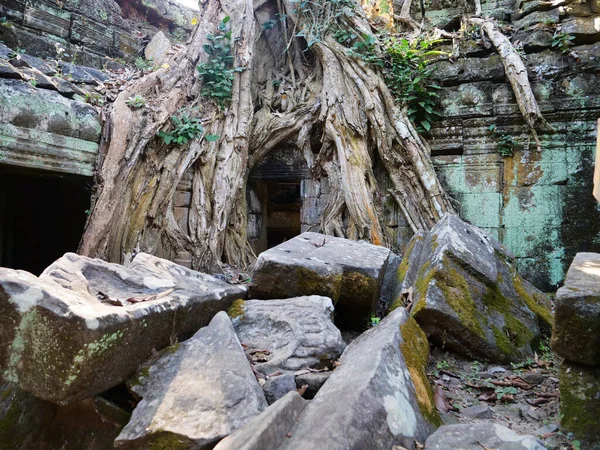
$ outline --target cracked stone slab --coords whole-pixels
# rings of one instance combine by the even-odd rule
[[[389,249],[362,241],[354,241],[310,232],[306,232],[260,254],[255,267],[252,284],[250,288],[250,297],[261,299],[272,299],[310,295],[322,295],[332,299],[336,308],[336,322],[348,328],[362,329],[368,321],[378,299],[390,252]]]
[[[169,448],[211,449],[223,438],[241,428],[267,407],[267,403],[226,312],[220,312],[212,320],[209,325],[201,329],[190,339],[165,350],[157,358],[142,365],[133,379],[128,382],[130,389],[142,399],[133,411],[132,418],[115,441],[115,448],[128,449]]]
[[[425,368],[429,355],[429,347],[425,336],[416,323],[403,309],[396,309],[376,326],[367,331],[349,345],[340,359],[340,363],[298,419],[298,423],[290,433],[291,437],[284,442],[281,449],[292,450],[319,448],[331,450],[364,449],[390,449],[395,445],[413,448],[415,439],[422,443],[441,421],[433,403],[430,386],[425,373]]]
[[[207,324],[216,313],[227,309],[233,300],[245,296],[245,288],[228,284],[209,276],[144,253],[139,253],[127,267],[68,253],[45,270],[39,278],[25,271],[0,268],[0,367],[6,380],[18,384],[20,388],[42,399],[61,404],[69,403],[95,395],[127,380],[141,362],[150,356],[154,350],[168,346],[172,339],[185,339]]]
[[[249,352],[267,350],[267,361],[255,362],[255,369],[265,375],[278,371],[295,371],[315,366],[321,362],[336,361],[346,347],[339,330],[333,323],[333,305],[330,298],[319,296],[305,296],[293,298],[274,300],[258,300],[236,301],[228,311],[239,339]]]

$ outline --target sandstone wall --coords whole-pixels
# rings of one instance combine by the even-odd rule
[[[194,12],[172,0],[38,0],[34,2],[23,0],[4,0],[0,5],[0,40],[13,49],[26,49],[28,54],[41,57],[56,57],[56,43],[67,50],[68,60],[82,65],[100,68],[105,66],[114,67],[115,62],[131,62],[135,60],[141,47],[151,38],[158,29],[162,29],[173,39],[184,41],[191,31]]]

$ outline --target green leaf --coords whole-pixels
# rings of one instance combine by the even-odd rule
[[[209,142],[217,142],[220,137],[219,135],[211,134],[207,134],[205,137],[205,139]]]
[[[427,120],[423,120],[422,122],[421,120],[421,124],[426,131],[429,131],[431,129],[431,125]]]

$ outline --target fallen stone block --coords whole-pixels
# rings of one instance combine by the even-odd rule
[[[425,373],[425,367],[429,354],[429,346],[425,336],[416,323],[403,309],[396,309],[376,326],[367,331],[349,345],[340,359],[340,364],[301,415],[296,426],[281,448],[286,450],[311,449],[345,450],[350,449],[391,449],[393,445],[401,445],[407,448],[413,448],[415,440],[422,443],[441,421],[433,403],[431,389]]]
[[[283,441],[287,439],[288,434],[295,424],[298,418],[308,402],[301,397],[296,391],[291,391],[249,422],[246,426],[240,429],[224,439],[213,450],[271,450],[278,449]]]
[[[155,361],[151,361],[141,366],[134,378],[128,382],[129,388],[142,399],[134,410],[130,421],[115,441],[115,448],[132,449],[164,448],[173,449],[212,449],[218,441],[245,425],[267,407],[267,403],[228,317],[225,312],[219,312],[207,326],[199,330],[191,339],[164,350]]]
[[[498,424],[481,422],[483,423],[445,425],[441,427],[426,440],[425,447],[428,450],[446,450],[450,449],[473,450],[480,450],[483,448],[488,448],[498,450],[543,450],[547,448],[531,435],[524,435],[520,436],[508,428]]]
[[[600,253],[577,253],[567,273],[564,285],[557,291],[555,299],[555,313],[551,344],[553,350],[562,357],[574,362],[595,366],[600,366]]]
[[[168,59],[168,55],[172,48],[171,44],[169,40],[162,31],[158,31],[151,40],[148,44],[144,50],[144,54],[147,60],[151,61],[151,65],[158,67],[162,65]]]
[[[207,324],[216,313],[227,309],[233,300],[245,296],[245,288],[227,284],[207,275],[192,271],[165,260],[139,253],[128,267],[68,253],[47,268],[39,278],[23,271],[0,269],[0,367],[6,379],[38,397],[59,404],[65,404],[93,396],[127,380],[142,361],[148,358],[154,350],[168,346],[173,339],[185,339]]]
[[[591,367],[565,361],[561,365],[559,377],[561,429],[573,433],[576,439],[581,442],[581,448],[600,449],[600,427],[598,423],[598,414],[600,410],[600,367]]]
[[[314,366],[320,363],[335,361],[343,352],[345,345],[340,332],[333,323],[333,307],[331,299],[319,296],[307,296],[278,300],[239,300],[234,302],[228,311],[239,339],[253,361],[256,370],[265,375],[280,371],[294,371]],[[260,352],[260,358],[253,358],[253,352]]]
[[[329,378],[333,372],[331,371],[326,371],[322,372],[310,373],[305,373],[296,375],[295,380],[297,389],[302,389],[300,388],[307,387],[303,395],[303,398],[312,399]]]
[[[378,300],[390,250],[361,241],[355,241],[323,235],[318,233],[306,232],[260,254],[254,270],[253,280],[249,293],[251,298],[272,299],[309,295],[322,295],[332,299],[336,308],[336,323],[346,328],[364,329]]]
[[[414,272],[414,264],[419,268],[413,283],[411,279],[412,298],[406,301],[411,305],[411,313],[433,343],[469,357],[505,362],[522,360],[533,355],[533,345],[539,341],[540,328],[549,332],[552,321],[549,299],[517,274],[515,257],[508,249],[476,227],[466,223],[457,216],[448,214],[444,216],[424,238],[420,258],[413,255],[414,251],[404,258],[410,267],[401,268],[408,275]],[[402,306],[401,302],[396,302],[395,307]]]

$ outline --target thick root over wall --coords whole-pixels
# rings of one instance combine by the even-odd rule
[[[379,73],[334,39],[331,30],[321,27],[322,37],[306,52],[306,40],[294,37],[300,32],[318,29],[309,18],[334,16],[332,2],[311,2],[321,10],[300,14],[295,9],[298,4],[289,0],[209,0],[187,47],[172,57],[167,69],[163,67],[128,85],[109,109],[102,141],[93,206],[79,252],[121,263],[139,250],[174,259],[178,252],[190,252],[194,269],[217,271],[223,262],[244,267],[254,258],[247,239],[246,184],[250,171],[279,145],[293,145],[303,154],[314,178],[329,177],[331,192],[321,225],[324,233],[387,244],[377,199],[378,186],[373,173],[373,161],[378,158],[388,172],[390,191],[413,230],[430,228],[444,212],[453,209],[438,180],[429,157],[429,148],[397,105]],[[231,103],[223,112],[201,94],[202,82],[196,71],[197,64],[209,59],[203,47],[222,19],[231,16],[233,66],[246,69],[235,73]],[[165,145],[156,133],[171,128],[170,119],[181,107],[196,108],[203,121],[205,133],[220,136],[215,143],[203,137],[186,145]],[[187,170],[193,170],[192,195],[188,232],[178,227],[172,211],[172,200],[177,186]],[[359,37],[372,33],[361,8],[357,4],[350,14],[335,16],[340,26],[357,31]],[[126,105],[127,98],[137,95],[145,97],[147,108],[133,109]],[[288,16],[271,28],[263,25],[280,13]]]

